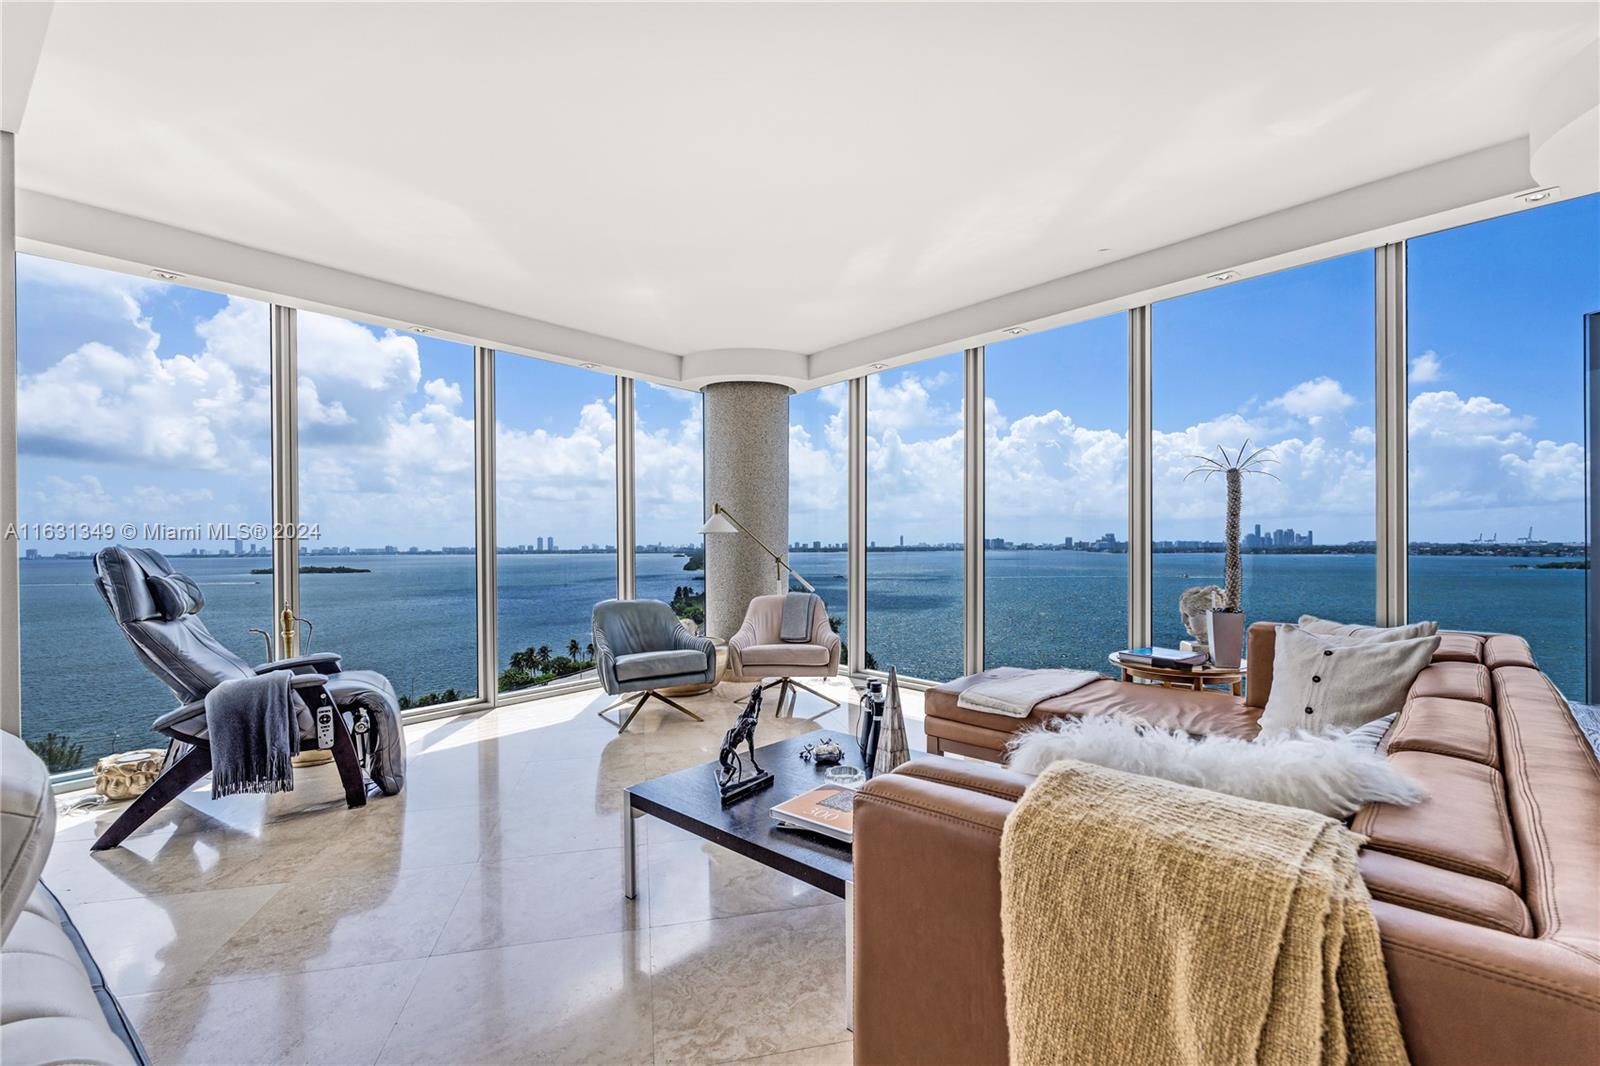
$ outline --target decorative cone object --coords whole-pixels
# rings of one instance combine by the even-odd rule
[[[873,776],[890,772],[900,765],[910,760],[910,756],[897,681],[896,670],[891,666],[888,681],[888,699],[881,728],[873,770]]]

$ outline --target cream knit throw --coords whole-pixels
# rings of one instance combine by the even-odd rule
[[[1011,1063],[1085,1066],[1395,1064],[1407,1063],[1366,888],[1356,869],[1358,838],[1338,822],[1312,812],[1232,797],[1068,760],[1053,765],[1030,787],[1006,822],[1000,851],[1004,964]]]

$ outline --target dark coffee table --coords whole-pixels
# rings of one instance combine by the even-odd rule
[[[853,955],[852,858],[850,844],[809,832],[780,828],[770,815],[770,807],[827,783],[824,768],[799,759],[800,750],[830,737],[845,751],[844,765],[863,766],[856,738],[840,732],[816,731],[756,749],[759,765],[773,774],[773,785],[723,807],[716,779],[717,763],[711,762],[627,787],[623,807],[623,893],[629,900],[636,897],[635,818],[648,814],[846,900],[846,983],[847,1017],[852,999]]]
[[[816,834],[779,827],[770,814],[770,807],[827,783],[826,769],[798,758],[801,748],[831,737],[845,752],[845,765],[862,766],[856,738],[839,732],[816,731],[756,749],[759,765],[773,774],[773,785],[723,807],[716,780],[717,763],[710,762],[626,788],[623,812],[624,894],[631,899],[637,894],[634,854],[634,819],[646,813],[843,899],[852,877],[851,845]]]

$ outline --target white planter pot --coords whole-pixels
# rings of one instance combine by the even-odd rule
[[[1225,668],[1236,668],[1241,664],[1243,649],[1244,623],[1244,613],[1213,610],[1207,616],[1208,641],[1213,665]]]

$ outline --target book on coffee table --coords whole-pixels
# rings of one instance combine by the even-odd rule
[[[853,830],[853,789],[832,785],[826,785],[814,789],[770,808],[771,817],[781,826],[815,832],[846,842],[851,842]]]
[[[1175,670],[1196,670],[1205,666],[1208,658],[1204,653],[1188,652],[1173,648],[1145,646],[1122,651],[1117,655],[1120,661],[1136,665],[1142,665]]]

